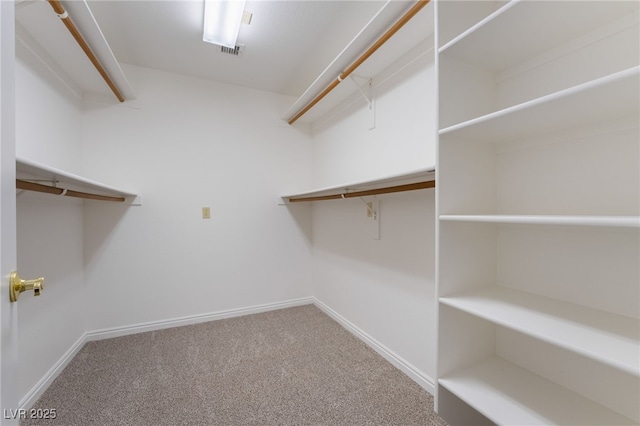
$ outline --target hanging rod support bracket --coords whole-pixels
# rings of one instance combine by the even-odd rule
[[[372,109],[373,107],[373,77],[368,77],[360,76],[352,74],[348,77],[354,82],[363,98],[367,101],[369,108]],[[359,83],[357,79],[364,80],[364,84]]]
[[[348,75],[351,80],[356,86],[362,97],[366,100],[370,114],[370,125],[367,130],[371,130],[375,129],[376,125],[375,103],[373,87],[373,78],[371,77],[362,76],[355,74]]]

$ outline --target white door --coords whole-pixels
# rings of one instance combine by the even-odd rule
[[[5,425],[18,424],[17,355],[17,303],[10,303],[9,294],[9,278],[11,271],[16,270],[17,263],[16,244],[15,152],[15,111],[14,90],[15,46],[14,1],[0,0],[0,424]]]

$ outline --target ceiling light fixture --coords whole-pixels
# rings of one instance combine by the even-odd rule
[[[247,0],[205,0],[204,13],[204,20],[203,41],[231,48],[235,48],[246,1]]]

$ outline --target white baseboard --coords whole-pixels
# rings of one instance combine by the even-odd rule
[[[121,327],[116,327],[86,332],[72,345],[54,365],[19,402],[19,408],[27,409],[31,407],[82,348],[88,342],[157,330],[218,320],[304,305],[313,304],[324,312],[369,346],[430,393],[434,393],[434,381],[394,352],[314,297],[307,297],[287,301],[253,306],[244,308],[226,310],[210,313],[144,323]]]
[[[314,296],[313,303],[320,309],[335,320],[392,364],[406,374],[428,392],[434,395],[435,391],[435,385],[433,379],[425,374],[420,370],[398,355],[393,351],[371,336],[316,298]]]
[[[19,402],[19,408],[26,409],[30,408],[51,384],[55,379],[64,369],[82,348],[86,342],[85,333],[66,351],[63,355],[45,374],[36,384]]]
[[[226,310],[205,314],[195,315],[138,324],[128,326],[108,328],[84,333],[65,353],[54,365],[19,402],[19,408],[27,409],[31,407],[82,348],[87,342],[117,337],[151,331],[223,319],[247,315],[314,303],[313,298],[308,297],[279,302],[259,305],[243,308]]]
[[[164,320],[155,321],[127,326],[102,329],[93,331],[86,333],[87,341],[92,341],[105,339],[151,331],[212,321],[217,320],[253,314],[309,304],[313,304],[313,298],[308,297],[279,302],[252,306],[250,307],[227,310],[204,314],[188,316]]]

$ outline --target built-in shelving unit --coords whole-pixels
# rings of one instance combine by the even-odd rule
[[[86,192],[91,194],[108,196],[109,197],[123,197],[126,203],[133,205],[141,205],[142,201],[141,196],[132,191],[121,189],[108,185],[53,167],[31,160],[23,158],[16,158],[16,175],[17,179],[28,181],[32,181],[49,186],[63,188],[69,190]]]
[[[640,40],[638,3],[621,1],[572,2],[510,1],[482,2],[441,0],[436,3],[436,38],[439,97],[438,174],[438,352],[436,409],[451,424],[640,424],[640,121]]]

